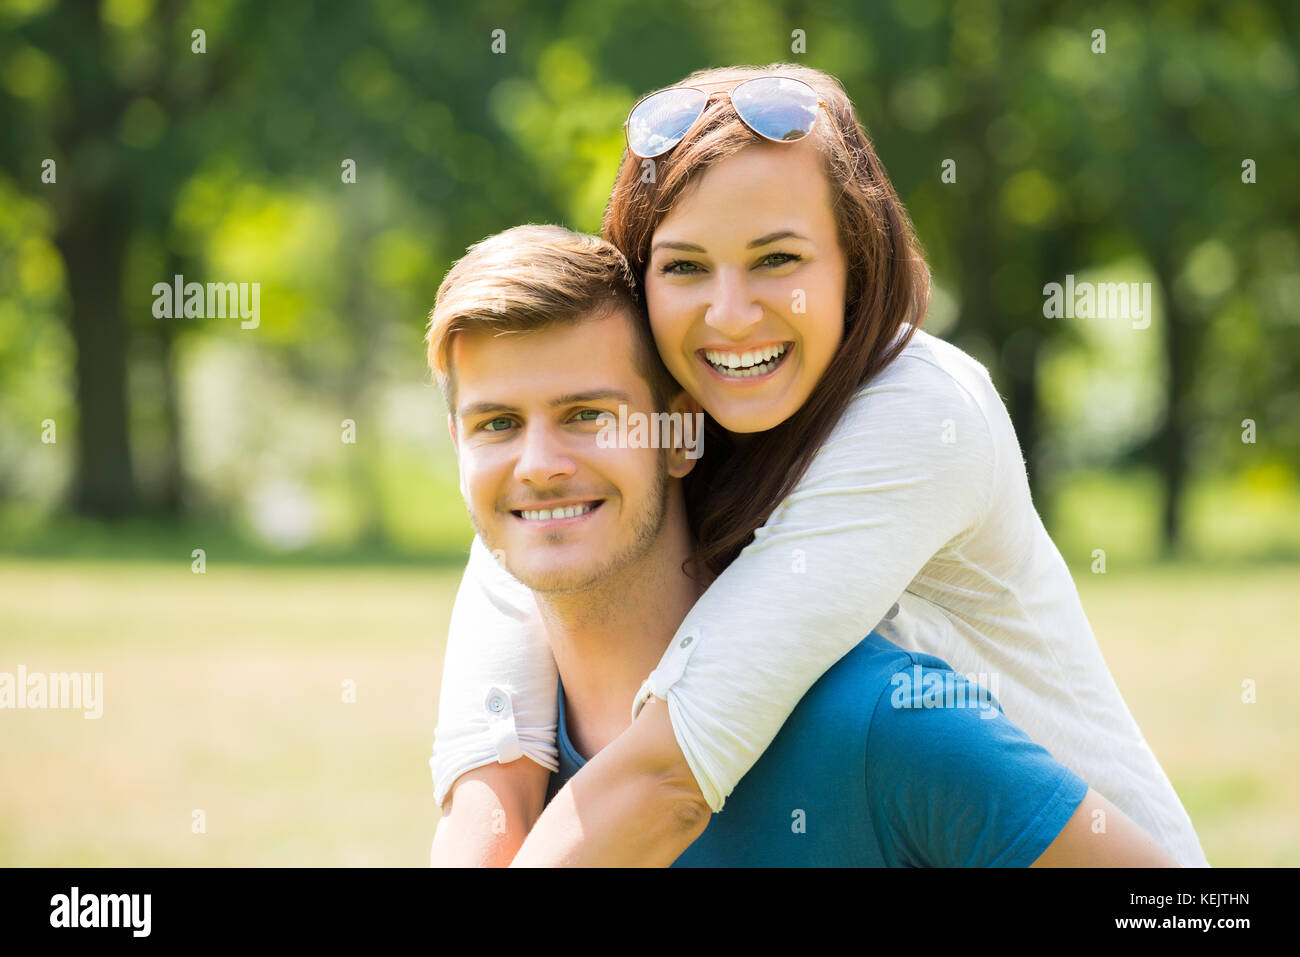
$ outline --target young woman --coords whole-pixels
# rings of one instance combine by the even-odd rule
[[[529,600],[476,541],[453,615],[432,764],[437,800],[456,817],[456,836],[434,852],[440,862],[667,864],[686,848],[765,749],[806,690],[873,628],[900,646],[938,656],[990,686],[1012,720],[1128,815],[1184,866],[1206,863],[1190,821],[1132,718],[1103,661],[1069,573],[1033,507],[1014,427],[984,369],[958,349],[917,330],[928,304],[929,275],[903,208],[838,82],[806,66],[779,65],[701,71],[638,102],[628,118],[628,143],[603,228],[641,278],[654,337],[668,370],[708,413],[711,428],[687,493],[699,544],[695,566],[710,584],[638,695],[632,726],[574,777],[539,817],[548,771],[555,766],[556,672]]]

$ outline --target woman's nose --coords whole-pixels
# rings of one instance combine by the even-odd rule
[[[744,339],[752,328],[762,319],[763,311],[761,304],[754,300],[743,276],[739,270],[719,269],[714,287],[713,295],[705,314],[705,323],[725,337],[739,341]]]

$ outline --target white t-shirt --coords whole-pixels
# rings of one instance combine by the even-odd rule
[[[1006,409],[982,365],[951,345],[918,330],[903,353],[857,393],[801,480],[745,548],[693,607],[638,697],[634,711],[651,693],[667,701],[676,737],[707,801],[715,811],[759,757],[808,688],[873,628],[899,646],[939,657],[993,691],[1012,721],[1134,820],[1183,866],[1207,866],[1189,817],[1129,712],[1098,648],[1067,567],[1032,505],[1022,454]],[[432,766],[438,802],[461,773],[476,767],[525,755],[553,770],[556,766],[556,672],[531,593],[503,569],[476,538],[452,616]]]

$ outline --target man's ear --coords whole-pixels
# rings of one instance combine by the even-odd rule
[[[682,444],[669,450],[669,474],[675,478],[682,478],[690,473],[703,453],[704,431],[704,416],[702,406],[684,389],[669,404],[669,412],[680,414],[682,423]]]
[[[453,450],[456,452],[459,488],[463,499],[468,503],[469,499],[467,493],[462,464],[462,458],[459,453],[457,435],[454,414],[449,413],[447,417],[447,423],[452,443]]]

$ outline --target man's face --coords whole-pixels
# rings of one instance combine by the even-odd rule
[[[636,342],[629,317],[617,312],[605,318],[556,325],[531,333],[498,335],[473,330],[456,334],[449,353],[456,378],[456,404],[450,423],[458,454],[462,489],[476,530],[490,550],[503,552],[505,565],[514,576],[535,591],[557,593],[581,590],[647,555],[658,538],[666,516],[670,454],[661,448],[601,448],[596,439],[609,414],[617,418],[622,403],[628,414],[654,412],[650,389],[635,366]],[[674,474],[685,474],[692,462],[683,469],[673,465]]]

